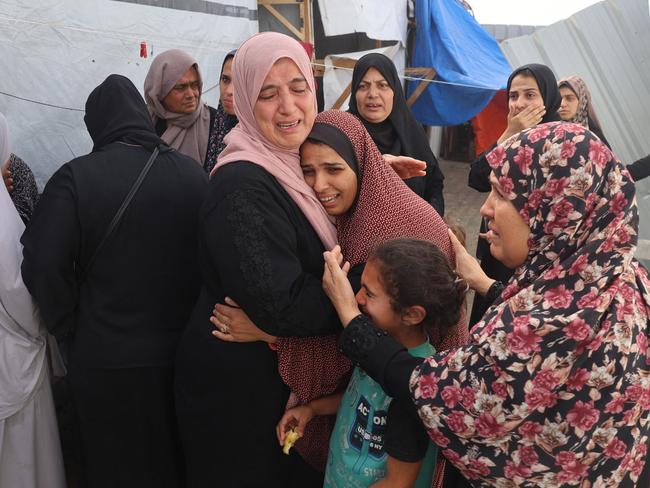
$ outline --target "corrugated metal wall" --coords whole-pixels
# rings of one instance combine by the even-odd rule
[[[533,62],[543,63],[551,67],[559,78],[575,74],[584,78],[591,92],[595,109],[603,127],[603,131],[617,156],[625,163],[630,163],[650,153],[650,18],[648,0],[607,0],[579,12],[565,20],[541,29],[530,35],[506,40],[501,44],[504,54],[513,67]],[[637,184],[637,193],[641,214],[641,237],[650,240],[650,178]]]

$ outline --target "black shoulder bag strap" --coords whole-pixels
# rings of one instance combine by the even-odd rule
[[[96,258],[118,225],[124,213],[146,177],[155,160],[159,154],[159,148],[156,147],[131,188],[112,220],[106,232],[82,273],[80,284],[84,282]]]

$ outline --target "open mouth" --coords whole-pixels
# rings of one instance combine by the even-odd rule
[[[321,203],[321,204],[325,205],[330,204],[336,200],[339,196],[338,194],[334,194],[336,195],[324,196],[319,196],[318,198]]]
[[[296,127],[300,124],[301,120],[297,120],[297,121],[286,123],[278,123],[275,125],[282,130],[286,130],[291,129]]]

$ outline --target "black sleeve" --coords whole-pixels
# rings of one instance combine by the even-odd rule
[[[35,207],[38,201],[38,190],[34,176],[32,171],[26,163],[20,158],[12,154],[10,158],[9,169],[12,175],[14,189],[10,196],[23,222],[27,225],[33,213]]]
[[[468,179],[468,186],[480,192],[489,192],[491,188],[489,181],[489,177],[491,170],[486,157],[489,152],[497,146],[495,144],[476,158],[471,164]]]
[[[429,445],[429,437],[420,419],[412,402],[406,402],[402,400],[392,400],[388,411],[385,442],[385,448],[388,455],[400,461],[413,463],[419,461],[424,458]]]
[[[630,164],[626,166],[635,182],[650,176],[650,154]]]
[[[443,193],[444,183],[444,176],[439,166],[437,159],[433,155],[433,161],[427,165],[425,180],[425,188],[424,199],[429,202],[432,207],[434,207],[440,216],[444,216],[444,210],[445,210]]]
[[[422,363],[424,359],[411,356],[403,346],[392,338],[384,331],[376,327],[369,318],[363,315],[359,315],[345,328],[339,339],[339,345],[342,352],[354,363],[366,371],[384,390],[391,397],[407,401],[411,400],[409,381],[413,370]]]
[[[364,262],[351,267],[348,273],[348,279],[350,283],[355,294],[361,289],[361,276],[365,267],[366,263]]]
[[[39,308],[41,316],[49,330],[56,333],[72,330],[75,318],[74,312],[78,298],[78,287],[75,266],[77,266],[81,232],[77,215],[75,186],[70,166],[66,164],[53,175],[47,184],[28,226],[21,239],[23,250],[22,274],[24,282]]]
[[[269,334],[281,337],[305,337],[331,334],[340,330],[340,323],[332,305],[322,288],[321,278],[304,271],[298,253],[299,237],[285,210],[271,194],[263,188],[254,187],[234,190],[206,216],[202,226],[206,249],[210,250],[210,256],[214,269],[218,270],[224,292],[237,301],[257,326]]]

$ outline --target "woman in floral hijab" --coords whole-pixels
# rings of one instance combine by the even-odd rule
[[[638,215],[633,181],[607,147],[591,133],[580,125],[554,122],[537,126],[510,138],[490,153],[492,193],[480,211],[488,218],[492,253],[506,264],[518,266],[508,285],[471,332],[474,343],[423,360],[413,359],[357,312],[335,254],[327,252],[324,285],[347,328],[341,338],[343,352],[381,383],[387,393],[415,405],[430,436],[450,460],[474,486],[636,486],[645,462],[650,431],[650,364],[647,333],[650,304],[650,282],[647,271],[633,258],[637,241]],[[457,253],[458,270],[471,285],[485,291],[492,282],[476,276],[478,265],[471,266]],[[512,219],[503,226],[507,208],[519,215],[529,230],[522,257],[516,234],[520,222]]]

